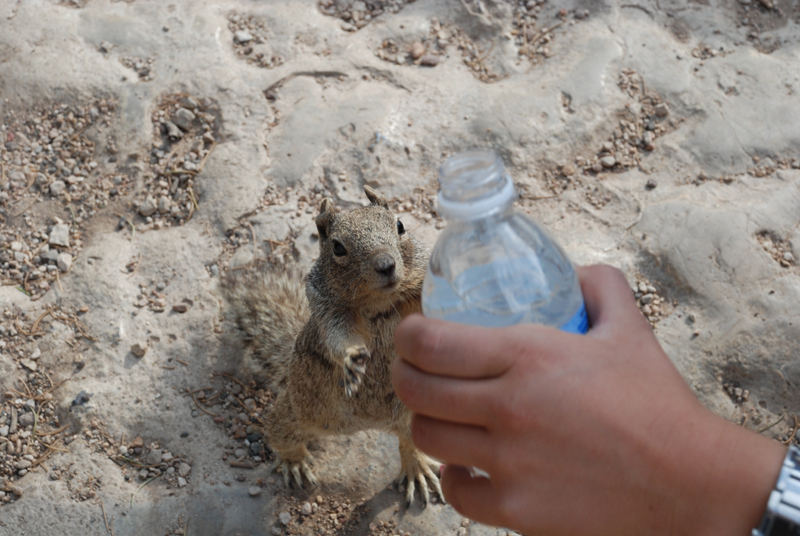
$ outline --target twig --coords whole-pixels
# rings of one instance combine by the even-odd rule
[[[133,505],[133,501],[135,496],[138,492],[140,490],[147,485],[153,481],[161,477],[163,475],[158,475],[149,479],[144,482],[139,486],[137,488],[131,496],[130,501],[130,506],[132,509]]]
[[[100,505],[106,530],[110,536],[114,536],[113,530],[112,529],[109,524],[104,507],[103,501],[100,499],[99,501]]]
[[[792,443],[797,433],[800,428],[800,420],[795,414],[793,417],[794,423],[792,431],[786,441],[781,442],[787,446]]]
[[[234,460],[229,462],[230,467],[246,469],[254,469],[255,465],[251,462],[247,461]]]
[[[216,376],[221,376],[229,379],[240,385],[244,390],[249,390],[249,388],[241,381],[230,374],[229,373],[221,372],[214,372],[213,375]]]
[[[187,367],[189,366],[188,362],[184,361],[185,360],[177,359],[176,357],[175,361],[184,366]]]
[[[784,420],[784,414],[781,414],[780,418],[774,422],[759,430],[758,431],[760,434],[765,432],[772,428]]]
[[[189,394],[197,407],[199,409],[204,413],[214,418],[218,417],[218,415],[208,411],[200,404],[196,398],[196,397],[194,392]]]

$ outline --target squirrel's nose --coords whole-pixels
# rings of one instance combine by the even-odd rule
[[[387,254],[382,254],[375,258],[374,263],[374,267],[376,272],[382,275],[389,277],[393,276],[395,271],[396,265],[395,261],[391,255]]]

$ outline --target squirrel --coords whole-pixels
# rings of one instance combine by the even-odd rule
[[[282,473],[285,484],[290,486],[290,475],[301,488],[304,479],[316,486],[307,445],[311,440],[325,435],[354,433],[366,429],[383,429],[397,435],[401,462],[400,482],[406,481],[406,504],[411,506],[417,486],[425,506],[430,498],[429,486],[444,501],[438,474],[439,464],[418,450],[411,440],[411,413],[392,392],[390,366],[396,355],[393,340],[396,325],[408,314],[421,311],[421,294],[428,253],[408,232],[376,190],[364,186],[371,205],[341,212],[326,197],[315,220],[319,238],[319,255],[304,281],[296,272],[272,269],[241,274],[232,273],[224,285],[228,302],[254,358],[267,369],[276,398],[265,425],[265,438],[277,458],[274,468]]]

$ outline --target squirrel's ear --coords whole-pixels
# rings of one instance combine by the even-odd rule
[[[323,239],[327,238],[328,234],[328,228],[336,211],[334,204],[329,198],[325,198],[321,204],[319,213],[315,220],[319,235]]]
[[[364,191],[372,205],[377,205],[388,209],[388,202],[373,188],[367,185],[364,186]]]

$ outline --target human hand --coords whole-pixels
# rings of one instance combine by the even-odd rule
[[[535,324],[496,329],[459,325],[413,315],[402,321],[395,335],[398,358],[393,365],[393,383],[397,394],[414,413],[412,432],[417,447],[446,463],[442,483],[447,501],[463,514],[478,521],[534,534],[706,534],[745,535],[758,523],[784,455],[781,445],[718,418],[701,406],[661,348],[636,305],[622,273],[605,265],[578,269],[592,329],[585,335],[575,335]],[[474,466],[486,470],[492,478],[472,478],[466,468]]]

